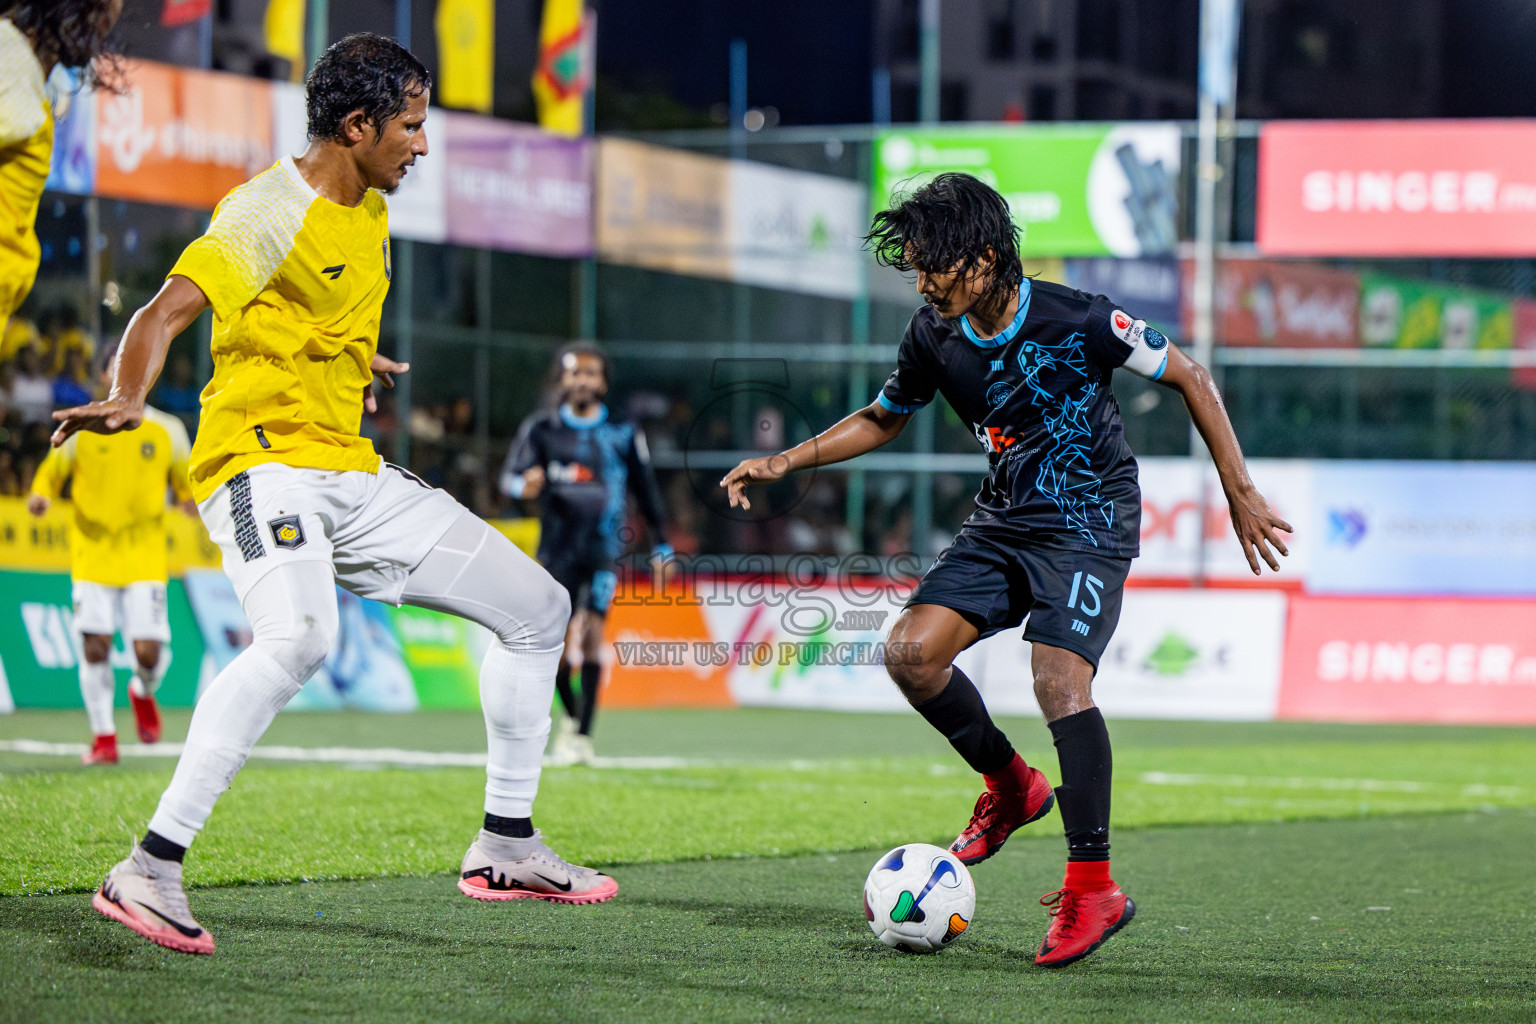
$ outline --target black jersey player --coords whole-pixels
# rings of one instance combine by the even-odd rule
[[[617,581],[613,563],[623,553],[627,495],[633,493],[656,542],[652,558],[669,559],[661,501],[644,437],[637,425],[612,421],[603,399],[609,387],[607,358],[595,346],[578,344],[563,349],[557,356],[555,371],[560,400],[558,408],[534,414],[524,422],[505,459],[500,479],[502,492],[519,499],[544,498],[538,560],[570,593],[574,612],[556,685],[567,714],[551,748],[553,763],[585,762],[592,757],[591,733],[601,675],[601,653],[605,621]],[[579,700],[571,685],[572,662],[579,663]]]
[[[1237,534],[1254,573],[1287,551],[1277,531],[1290,532],[1254,487],[1212,377],[1154,329],[1104,298],[1024,277],[1007,203],[997,192],[969,174],[942,174],[875,218],[868,240],[881,263],[913,271],[926,304],[915,313],[898,350],[897,365],[874,402],[813,439],[777,455],[743,462],[722,479],[733,505],[747,506],[746,485],[777,480],[795,470],[847,460],[893,440],[917,411],[941,393],[988,453],[989,469],[972,514],[923,578],[889,634],[916,655],[888,669],[905,696],[986,781],[972,820],[950,848],[969,865],[993,855],[1014,829],[1042,817],[1058,802],[1069,845],[1064,887],[1041,900],[1053,919],[1034,962],[1056,967],[1085,957],[1133,917],[1136,907],[1110,878],[1109,859],[1111,748],[1104,721],[1091,696],[1091,681],[1119,617],[1122,587],[1139,542],[1140,497],[1136,467],[1109,382],[1118,366],[1180,392],[1217,466]],[[1025,764],[991,719],[976,688],[951,661],[977,640],[1023,622],[1031,650],[1034,690],[1057,747],[1062,785],[1054,791],[1042,772]]]

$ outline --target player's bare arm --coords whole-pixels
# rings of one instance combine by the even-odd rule
[[[142,421],[144,404],[161,371],[171,342],[210,305],[203,291],[187,277],[172,275],[150,302],[134,314],[123,337],[115,363],[111,388],[105,400],[54,412],[53,417],[59,424],[51,438],[52,446],[58,447],[79,430],[108,434],[137,428]]]
[[[1275,515],[1249,476],[1242,453],[1219,392],[1209,371],[1170,344],[1166,371],[1158,382],[1181,394],[1194,424],[1205,442],[1215,464],[1228,502],[1232,523],[1254,575],[1262,575],[1261,560],[1277,573],[1281,569],[1275,554],[1288,555],[1288,548],[1279,533],[1294,533],[1293,527]]]
[[[876,402],[842,419],[822,433],[782,453],[743,461],[731,470],[719,483],[727,489],[730,506],[751,509],[750,501],[745,495],[745,488],[751,483],[772,483],[795,471],[843,462],[883,446],[898,436],[911,418],[910,414],[894,413]]]

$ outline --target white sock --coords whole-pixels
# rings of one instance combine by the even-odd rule
[[[199,698],[189,727],[187,739],[173,776],[149,824],[150,829],[180,846],[189,846],[207,820],[219,796],[227,790],[251,750],[282,707],[291,699],[302,685],[259,646],[248,647],[221,672]]]
[[[531,818],[551,723],[550,713],[556,672],[563,649],[560,645],[548,650],[512,649],[497,643],[487,651],[480,674],[481,701],[488,733],[488,755],[485,812],[504,817]]]
[[[115,725],[113,713],[115,689],[115,678],[109,661],[91,663],[82,657],[78,667],[79,681],[82,698],[93,735],[115,735]]]
[[[134,674],[129,683],[130,692],[141,699],[153,695],[157,690],[168,668],[170,661],[169,645],[162,644],[155,664],[146,670],[141,663],[135,661]]]

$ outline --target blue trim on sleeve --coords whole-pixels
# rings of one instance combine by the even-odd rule
[[[1027,318],[1032,292],[1032,280],[1027,277],[1021,280],[1019,291],[1019,303],[1015,318],[1001,333],[992,338],[982,339],[975,332],[967,316],[961,315],[960,322],[963,333],[972,343],[981,348],[994,348],[1006,344],[1018,333]]]
[[[890,401],[883,392],[878,394],[877,399],[880,405],[889,411],[905,415],[909,415],[923,407],[922,404],[906,405],[908,406],[899,405]]]
[[[1166,370],[1168,363],[1168,357],[1165,351],[1161,365],[1157,370],[1149,379],[1154,382],[1160,380]]]

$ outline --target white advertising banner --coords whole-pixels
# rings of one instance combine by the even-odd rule
[[[1272,720],[1277,712],[1287,597],[1278,591],[1128,589],[1125,593],[1120,621],[1093,684],[1094,701],[1111,717],[1216,720]],[[991,637],[973,648],[971,673],[990,709],[997,714],[1037,714],[1029,655],[1020,627]]]
[[[1197,495],[1200,473],[1190,459],[1173,457],[1138,458],[1142,496],[1141,555],[1133,564],[1132,579],[1190,579],[1196,569],[1201,519]],[[1281,560],[1281,573],[1277,576],[1265,568],[1265,583],[1296,584],[1308,580],[1320,534],[1309,526],[1314,502],[1314,463],[1302,460],[1254,459],[1247,463],[1254,482],[1278,516],[1299,530],[1295,536],[1284,538],[1291,555]],[[1231,524],[1228,507],[1213,466],[1205,468],[1205,576],[1210,580],[1254,580]]]
[[[431,108],[426,124],[429,140],[429,154],[414,164],[395,193],[388,197],[390,233],[393,238],[441,243],[447,239],[446,186],[449,157],[445,119],[438,108]],[[273,128],[277,157],[302,154],[308,146],[308,125],[305,88],[297,83],[273,82],[272,87]]]
[[[1317,553],[1307,577],[1309,589],[1322,593],[1403,594],[1536,595],[1536,464],[1343,461],[1313,463],[1317,498],[1308,532],[1316,539]]]
[[[730,162],[730,243],[734,279],[747,284],[846,299],[856,298],[861,289],[861,242],[868,199],[866,187],[854,181],[749,162]]]

